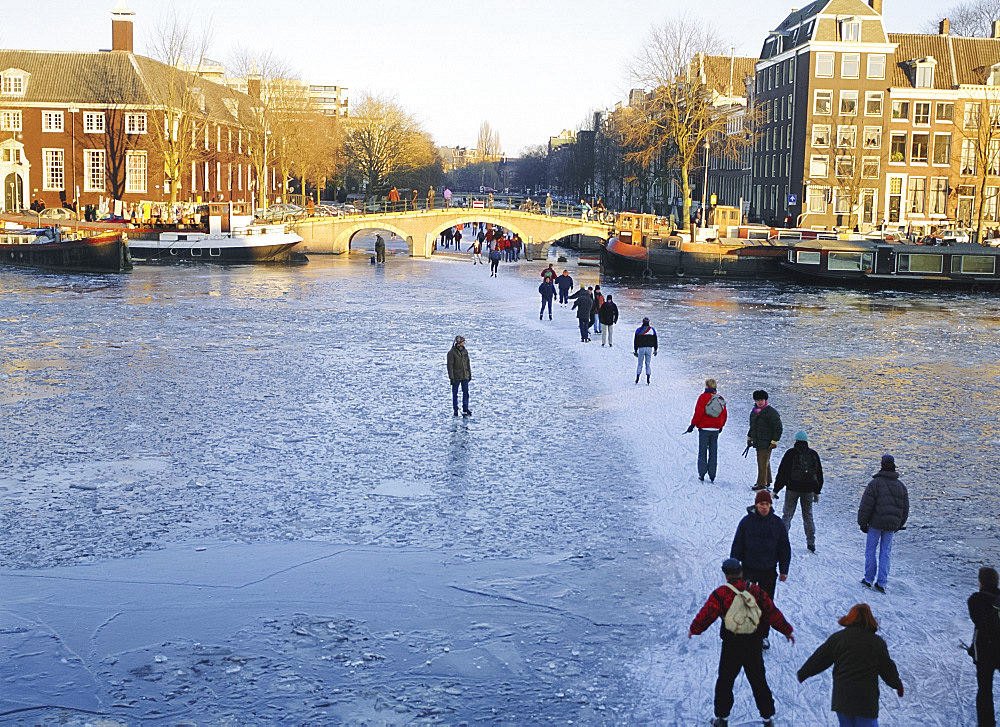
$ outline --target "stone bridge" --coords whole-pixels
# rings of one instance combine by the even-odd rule
[[[385,230],[394,233],[407,243],[411,256],[430,258],[434,249],[434,244],[445,229],[461,224],[484,222],[493,224],[518,234],[526,244],[526,258],[531,259],[544,258],[551,243],[572,235],[583,235],[607,240],[611,229],[607,223],[588,222],[578,218],[549,216],[523,211],[505,209],[453,208],[442,209],[360,214],[335,217],[310,218],[296,223],[291,228],[303,238],[300,248],[303,252],[337,254],[349,252],[354,235],[366,230]],[[461,244],[465,247],[472,241],[466,236]]]

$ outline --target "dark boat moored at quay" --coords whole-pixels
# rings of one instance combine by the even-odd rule
[[[830,285],[839,285],[871,289],[900,289],[926,291],[957,289],[975,292],[1000,292],[1000,248],[978,244],[962,243],[934,246],[866,239],[800,241],[792,244],[782,265],[788,276],[798,281]]]
[[[132,270],[132,261],[128,245],[121,232],[109,231],[90,236],[66,235],[59,227],[47,227],[38,229],[0,230],[0,264],[8,266],[72,272],[117,273]]]

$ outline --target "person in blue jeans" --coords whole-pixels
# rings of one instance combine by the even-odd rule
[[[696,426],[699,431],[699,439],[697,465],[699,480],[703,482],[707,473],[712,483],[715,479],[717,468],[717,446],[718,438],[727,420],[728,415],[724,399],[718,395],[716,380],[711,378],[705,380],[705,390],[698,398],[691,421],[686,433],[691,433]]]
[[[638,384],[643,365],[645,365],[647,386],[650,382],[650,373],[651,356],[655,356],[658,350],[656,330],[650,325],[649,317],[644,317],[641,326],[636,329],[634,337],[634,354],[638,359],[635,381]]]
[[[463,405],[462,410],[463,416],[469,416],[473,413],[469,407],[469,383],[471,379],[471,368],[469,356],[465,346],[465,338],[459,335],[455,337],[454,343],[447,356],[447,368],[453,395],[453,406],[454,416],[458,416],[458,390],[460,386],[463,394]]]
[[[866,488],[858,512],[858,523],[861,531],[867,535],[865,554],[865,569],[862,585],[874,588],[877,592],[885,593],[891,561],[891,552],[894,534],[905,527],[909,510],[908,493],[904,484],[900,481],[896,470],[894,458],[890,453],[881,457],[881,467]]]

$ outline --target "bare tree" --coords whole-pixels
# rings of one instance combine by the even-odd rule
[[[125,192],[127,155],[129,151],[137,148],[141,135],[128,132],[126,115],[133,109],[147,104],[149,98],[141,86],[138,76],[130,69],[121,68],[122,57],[114,54],[105,54],[99,57],[100,64],[94,73],[87,77],[89,94],[103,110],[104,122],[104,133],[101,137],[104,149],[104,176],[109,195],[116,200],[121,200]]]
[[[158,23],[153,35],[149,50],[149,55],[163,64],[159,70],[161,77],[156,79],[155,103],[157,107],[148,120],[154,143],[163,159],[165,185],[169,186],[170,202],[176,203],[184,170],[190,166],[190,162],[201,157],[200,145],[195,143],[200,124],[207,124],[204,94],[201,85],[207,82],[200,78],[211,39],[211,25],[202,25],[200,34],[195,32],[190,19],[182,19],[171,9]]]
[[[477,153],[481,161],[494,161],[500,158],[502,154],[502,147],[500,143],[499,135],[497,131],[492,129],[488,121],[483,121],[480,126],[477,144]]]
[[[974,215],[976,241],[982,241],[983,223],[987,216],[987,207],[992,208],[992,217],[996,218],[997,197],[1000,192],[1000,87],[984,86],[966,101],[961,120],[955,119],[961,144],[960,155],[960,175],[974,178],[978,188],[976,196],[977,202]]]
[[[947,18],[950,22],[950,33],[961,36],[977,37],[988,37],[992,35],[994,21],[1000,19],[1000,0],[972,0],[954,5],[944,11],[940,18]],[[937,34],[939,27],[939,19],[927,21],[924,27],[924,32],[930,34]]]
[[[326,177],[336,174],[343,166],[343,133],[342,126],[336,117],[324,116],[318,113],[311,113],[301,120],[299,133],[294,136],[288,150],[293,160],[293,169],[301,181],[302,204],[306,204],[307,186],[310,179],[315,183],[318,192],[323,186],[322,182]]]
[[[347,121],[345,139],[345,157],[366,182],[366,198],[380,189],[391,174],[417,169],[434,163],[433,145],[417,121],[394,100],[382,96],[366,94],[356,103]]]
[[[656,28],[630,67],[631,81],[643,91],[634,94],[629,106],[621,110],[618,123],[624,146],[628,148],[625,159],[638,163],[646,173],[656,175],[663,190],[669,186],[671,176],[676,176],[683,202],[683,219],[685,224],[690,218],[692,184],[690,178],[692,169],[704,162],[708,140],[722,139],[726,145],[713,148],[713,153],[721,157],[736,157],[741,147],[752,144],[750,118],[747,134],[726,134],[728,115],[714,103],[729,84],[729,65],[725,64],[725,77],[714,77],[724,65],[704,63],[705,56],[724,54],[725,46],[712,29],[714,25],[682,14]]]

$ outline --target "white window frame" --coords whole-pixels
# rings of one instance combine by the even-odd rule
[[[905,164],[908,150],[909,136],[906,132],[892,132],[890,135],[890,145],[888,150],[889,154],[889,164]],[[892,159],[894,144],[895,140],[901,137],[903,139],[902,152],[902,159],[896,160]]]
[[[954,122],[954,102],[935,102],[935,120],[939,122],[943,121],[950,122]],[[941,115],[942,108],[950,109],[950,112],[945,115]]]
[[[103,149],[85,149],[83,152],[84,174],[84,191],[89,192],[101,192],[105,191],[106,167],[106,151]]]
[[[930,145],[932,136],[927,132],[924,131],[920,132],[911,133],[909,142],[910,146],[910,164],[929,164],[931,157],[931,150]],[[925,139],[923,157],[918,157],[916,151],[916,146],[920,138]]]
[[[831,138],[831,126],[828,124],[814,124],[812,127],[812,146],[818,148],[827,148],[830,146]],[[827,143],[818,143],[824,135]]]
[[[841,61],[841,78],[850,79],[856,79],[860,77],[861,53],[843,53]]]
[[[928,215],[933,216],[945,216],[947,209],[948,185],[948,177],[931,177],[927,192],[927,207]]]
[[[0,94],[7,96],[23,96],[25,92],[25,76],[21,74],[11,73],[0,76]]]
[[[880,157],[874,156],[865,156],[862,160],[862,173],[861,175],[863,179],[878,179],[880,176]]]
[[[819,265],[821,262],[821,251],[805,250],[796,250],[796,263],[812,265]]]
[[[929,126],[932,118],[932,103],[927,101],[917,101],[913,103],[913,124],[917,126]],[[920,107],[924,107],[927,113],[923,115],[925,120],[921,121],[918,116]]]
[[[881,126],[865,126],[863,129],[863,149],[881,149],[882,134],[883,130]],[[874,143],[869,143],[870,139]]]
[[[886,54],[868,54],[867,61],[867,79],[885,79]],[[880,69],[881,70],[876,70],[877,74],[873,73],[873,69]]]
[[[42,111],[42,133],[61,133],[65,130],[64,123],[64,115],[62,111]]]
[[[841,40],[845,42],[859,42],[861,37],[861,22],[853,18],[848,18],[840,21]]]
[[[877,91],[866,91],[865,96],[865,104],[864,115],[871,116],[882,117],[884,109],[884,93]],[[877,110],[870,110],[872,102],[877,101]]]
[[[851,156],[844,155],[835,157],[835,174],[838,179],[853,179],[856,171],[855,158]]]
[[[22,110],[18,109],[12,109],[10,110],[0,110],[0,131],[10,131],[19,132],[23,130],[23,119]]]
[[[983,255],[953,255],[951,259],[952,265],[951,272],[958,274],[995,275],[996,269],[996,257]],[[965,263],[966,258],[974,259],[984,261],[989,261],[990,265],[985,266],[991,268],[988,270],[965,270]]]
[[[833,78],[835,69],[835,58],[836,54],[832,52],[817,52],[816,56],[815,71],[815,77],[820,78]],[[824,71],[828,68],[828,72]]]
[[[104,112],[84,112],[84,118],[83,129],[85,133],[98,134],[106,133],[106,118]]]
[[[891,108],[890,117],[892,121],[908,121],[910,113],[910,100],[893,100],[891,103]],[[905,109],[905,114],[897,117],[897,109]]]
[[[146,151],[126,151],[126,177],[125,192],[132,194],[142,194],[146,193],[148,184],[148,159]]]
[[[950,166],[952,157],[951,133],[935,133],[933,137],[933,147],[930,159],[932,164],[939,166]],[[943,162],[940,162],[936,159],[939,147],[939,139],[946,138],[947,140],[948,146],[946,158]]]
[[[860,272],[863,268],[864,262],[864,253],[832,251],[828,253],[827,266],[827,270],[836,270]],[[838,213],[845,214],[850,211]]]
[[[825,186],[809,186],[807,198],[808,212],[814,214],[825,214],[829,200],[829,194],[830,188]]]
[[[829,178],[829,155],[811,155],[810,160],[810,177],[814,179],[820,179],[825,180]]]
[[[137,135],[146,134],[148,126],[147,121],[147,114],[144,112],[134,112],[125,114],[125,133],[131,135]]]
[[[43,184],[43,191],[63,191],[65,188],[65,150],[60,148],[42,148]]]
[[[852,149],[856,148],[857,127],[853,125],[837,125],[837,132],[836,147]],[[842,144],[841,141],[846,137],[842,136],[846,133],[850,140],[850,144]]]
[[[859,97],[859,90],[841,90],[839,94],[839,108],[840,116],[848,116],[853,117],[858,115]],[[845,108],[845,102],[849,103],[853,101],[853,109],[849,110]]]
[[[833,89],[814,89],[813,113],[814,115],[823,116],[828,116],[832,115],[833,101]],[[818,106],[821,96],[828,101],[829,105],[828,111],[824,112],[818,110]]]
[[[918,62],[916,65],[914,80],[914,88],[934,88],[934,77],[935,63],[928,63]]]
[[[933,273],[941,274],[943,267],[943,255],[926,254],[922,253],[902,253],[897,256],[897,272],[907,272]],[[933,258],[937,258],[938,265],[936,269],[932,266],[928,266],[924,269],[913,271],[911,270],[914,257],[921,261],[931,262]]]

